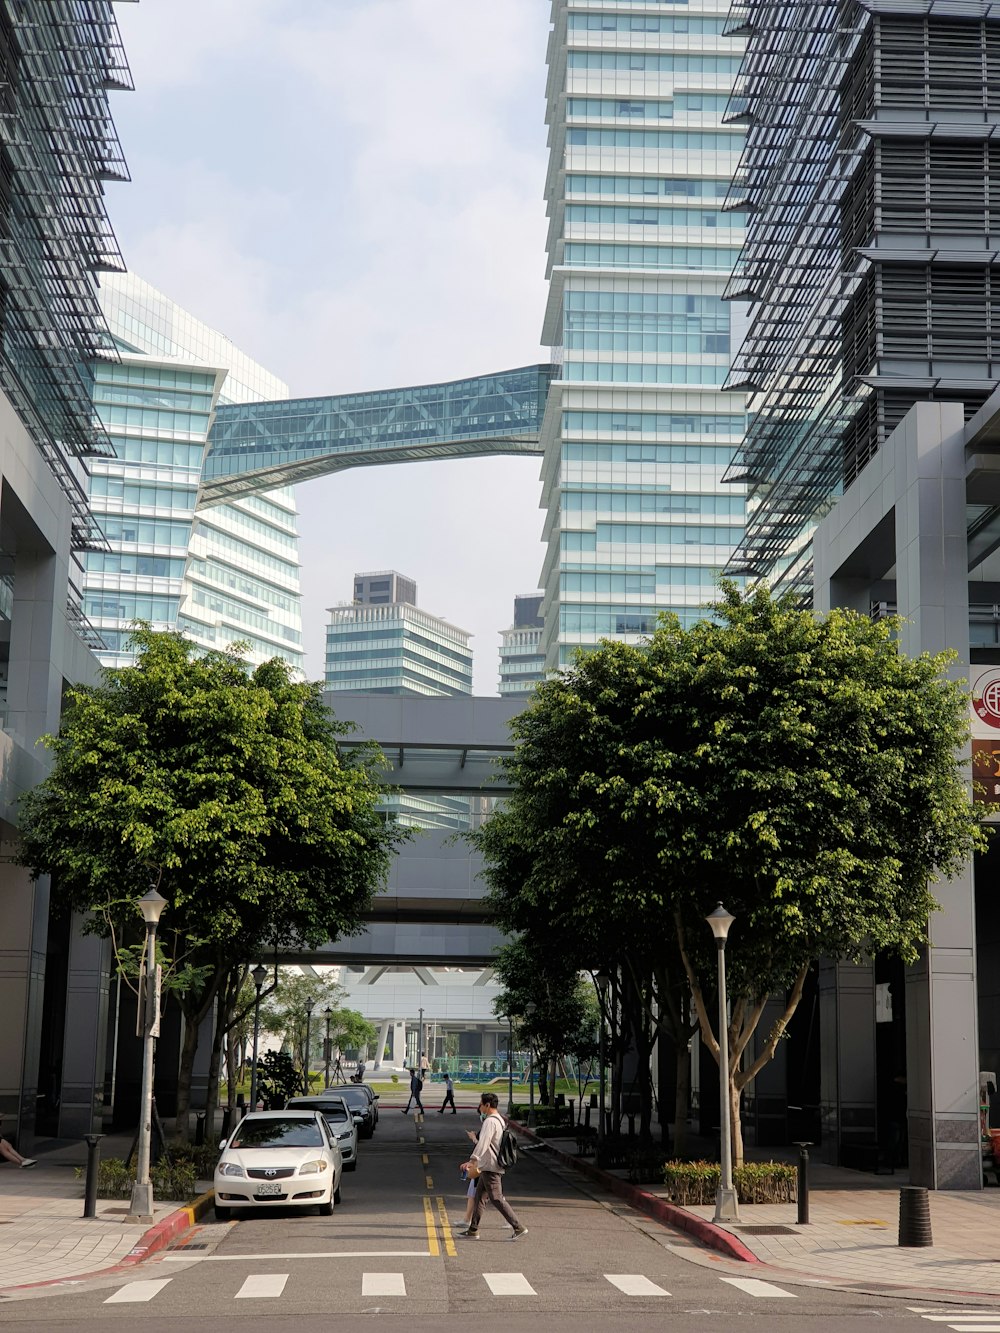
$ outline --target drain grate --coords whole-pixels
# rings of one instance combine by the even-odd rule
[[[184,1251],[205,1250],[210,1247],[207,1242],[192,1242],[185,1244],[181,1244],[175,1247],[175,1251]]]
[[[756,1235],[794,1235],[798,1234],[794,1228],[780,1225],[741,1225],[734,1229],[747,1234]]]

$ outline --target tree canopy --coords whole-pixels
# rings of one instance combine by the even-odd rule
[[[340,747],[347,729],[325,710],[318,684],[296,682],[279,658],[251,669],[238,649],[205,653],[175,633],[156,633],[143,624],[134,631],[136,665],[104,673],[101,685],[68,690],[59,735],[44,739],[54,756],[52,772],[20,804],[21,861],[37,873],[52,873],[57,901],[91,916],[92,927],[125,942],[138,919],[134,903],[153,882],[169,903],[159,924],[164,950],[184,980],[175,989],[187,1020],[178,1117],[184,1123],[197,1028],[229,971],[248,960],[296,947],[312,947],[357,930],[374,891],[385,878],[393,846],[402,834],[380,814],[379,753],[372,747]]]
[[[703,995],[714,987],[715,949],[704,918],[720,897],[737,919],[727,957],[733,1006],[730,1039],[735,1096],[772,1054],[798,999],[807,968],[814,959],[888,951],[911,961],[926,940],[935,879],[955,875],[984,837],[961,764],[967,733],[967,696],[962,684],[948,679],[948,656],[908,658],[899,649],[893,625],[839,609],[821,617],[758,589],[745,594],[725,583],[713,615],[688,628],[669,615],[642,646],[608,642],[536,690],[532,705],[511,724],[518,747],[506,763],[513,795],[473,837],[483,854],[498,922],[569,952],[579,967],[616,967],[650,1014],[660,1012],[678,1042],[683,1040],[685,999],[692,999],[709,1048],[718,1049]],[[788,993],[787,1010],[752,1063],[739,1063],[770,994]]]

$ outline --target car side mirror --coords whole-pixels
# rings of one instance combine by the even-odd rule
[[[225,1138],[220,1141],[219,1146],[220,1151],[224,1150],[227,1144],[227,1140]]]
[[[355,1115],[352,1117],[354,1125],[359,1125],[364,1123],[364,1117],[360,1115]]]
[[[373,1100],[377,1101],[378,1099],[379,1101],[379,1094],[373,1094]]]

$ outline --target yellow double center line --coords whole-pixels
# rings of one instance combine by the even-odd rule
[[[441,1250],[437,1227],[435,1223],[434,1204],[437,1208],[437,1219],[446,1256],[456,1258],[457,1252],[446,1209],[445,1199],[437,1195],[433,1201],[426,1194],[422,1200],[430,1257],[439,1257]],[[417,1117],[418,1144],[421,1149],[421,1160],[425,1174],[425,1188],[429,1191],[433,1190],[433,1181],[429,1169],[429,1157],[426,1151],[426,1141],[421,1129],[422,1117]]]

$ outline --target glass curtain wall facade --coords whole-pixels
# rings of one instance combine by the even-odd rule
[[[132,659],[127,646],[129,622],[149,619],[156,628],[178,629],[202,647],[221,649],[236,641],[247,641],[252,662],[280,655],[299,671],[303,663],[296,512],[290,488],[199,507],[209,431],[217,405],[276,399],[288,393],[282,382],[233,346],[228,339],[197,320],[132,273],[106,281],[102,288],[103,309],[122,356],[119,366],[98,360],[94,366],[94,405],[115,449],[114,458],[95,460],[89,485],[93,511],[111,549],[85,556],[84,608],[107,647],[100,655],[105,665],[123,665]]]
[[[501,633],[499,673],[499,693],[501,697],[528,697],[537,683],[544,678],[545,662],[542,640],[544,625],[541,612],[542,594],[534,593],[516,596],[514,602],[514,617],[512,625]]]
[[[542,433],[546,555],[543,570],[546,662],[550,669],[568,663],[576,650],[608,636],[637,642],[653,628],[659,610],[671,610],[690,622],[715,592],[715,579],[743,534],[744,488],[721,482],[746,425],[741,396],[722,393],[734,342],[734,311],[721,298],[744,237],[744,215],[723,208],[743,143],[743,130],[724,118],[744,42],[725,34],[728,0],[676,3],[630,0],[553,0],[547,89],[550,159],[547,181],[549,293],[543,337],[563,371],[552,387]]]

